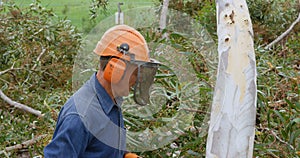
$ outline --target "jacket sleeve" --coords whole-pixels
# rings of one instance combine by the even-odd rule
[[[59,157],[65,157],[63,158],[72,157],[79,157],[85,150],[89,141],[89,132],[87,131],[78,114],[69,114],[62,119],[61,118],[57,124],[52,141],[44,148],[44,156],[45,158],[52,157],[50,158]]]

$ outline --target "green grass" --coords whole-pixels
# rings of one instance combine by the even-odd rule
[[[63,1],[59,0],[41,0],[41,4],[45,7],[49,9],[49,8],[53,8],[53,10],[56,14],[58,16],[62,18],[66,17],[66,19],[70,20],[72,24],[76,26],[81,32],[88,33],[91,28],[96,25],[96,23],[109,16],[115,15],[113,14],[118,11],[117,10],[117,6],[119,2],[123,2],[124,3],[121,7],[121,9],[125,11],[126,10],[133,8],[145,6],[151,6],[158,2],[156,1],[158,0],[124,0],[120,1],[116,0],[109,0],[108,6],[107,7],[107,11],[104,13],[100,11],[98,16],[93,23],[90,19],[90,11],[89,11],[92,1],[90,0],[67,0]],[[25,7],[29,5],[33,2],[30,0],[14,0],[15,3],[21,7]]]

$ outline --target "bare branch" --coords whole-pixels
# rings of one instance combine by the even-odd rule
[[[33,114],[39,117],[43,117],[43,114],[41,114],[41,111],[36,110],[26,105],[16,102],[12,100],[3,93],[1,89],[0,91],[0,97],[5,101],[12,106],[13,106],[20,109]]]
[[[42,135],[41,135],[30,140],[28,140],[20,144],[17,144],[13,146],[8,147],[7,146],[4,150],[0,151],[0,154],[2,154],[6,152],[10,152],[9,151],[22,149],[34,144],[35,143],[41,139],[45,138],[45,137],[48,135],[44,134]]]
[[[7,72],[12,70],[12,68],[10,68],[3,71],[0,71],[0,76],[6,73],[7,73]]]
[[[272,46],[280,41],[290,33],[295,26],[296,24],[300,22],[300,11],[298,17],[287,30],[273,41],[264,48],[266,49],[270,49]]]
[[[12,63],[14,64],[10,67],[12,68],[7,69],[3,71],[0,71],[0,76],[8,72],[14,70],[18,70],[23,68],[14,68],[14,65],[16,63]]]
[[[10,68],[3,71],[0,71],[0,76],[10,71],[15,70],[21,70],[23,68]]]
[[[267,128],[265,129],[270,132],[278,141],[288,146],[293,150],[295,150],[295,149],[292,145],[287,142],[286,142],[283,140],[278,136],[277,135],[275,132]]]

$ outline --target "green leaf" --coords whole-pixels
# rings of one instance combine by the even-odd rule
[[[297,124],[299,124],[300,122],[300,118],[296,118],[291,121],[294,122]]]

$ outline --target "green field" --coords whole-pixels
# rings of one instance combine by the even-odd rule
[[[65,17],[71,21],[73,25],[77,26],[79,30],[86,33],[87,32],[96,24],[90,21],[90,12],[89,10],[92,3],[92,1],[90,0],[67,0],[63,1],[59,0],[51,0],[53,1],[45,0],[41,0],[42,5],[48,9],[53,8],[53,9],[57,16],[63,18]],[[100,21],[104,18],[113,15],[116,11],[117,13],[117,7],[119,2],[123,2],[125,4],[121,6],[121,9],[125,11],[126,10],[137,7],[148,6],[154,5],[159,0],[124,0],[120,1],[114,0],[109,0],[107,10],[105,13],[100,11],[98,16],[96,20],[95,19],[96,23]],[[22,7],[25,7],[30,5],[33,1],[29,0],[14,0],[15,3]]]

